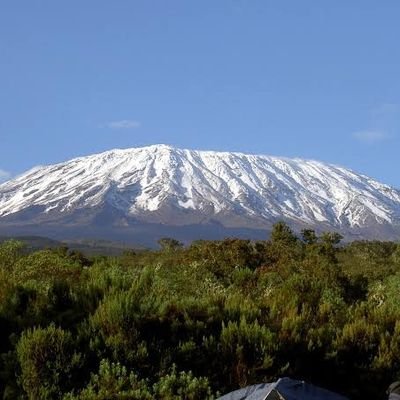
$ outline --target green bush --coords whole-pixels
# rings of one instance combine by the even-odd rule
[[[101,360],[98,373],[92,375],[89,384],[76,395],[72,392],[65,395],[63,399],[66,400],[150,400],[154,398],[148,389],[147,382],[138,378],[133,372],[128,372],[127,368],[118,363],[113,363],[108,360]]]
[[[80,365],[81,355],[74,353],[74,345],[71,334],[52,325],[46,328],[37,328],[24,332],[21,337],[16,346],[16,350],[21,370],[20,382],[29,399],[35,400],[40,399],[57,399],[61,398],[65,390],[73,385],[73,376],[74,370]]]

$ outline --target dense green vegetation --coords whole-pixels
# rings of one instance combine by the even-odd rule
[[[400,374],[400,245],[387,242],[355,242],[341,246],[339,234],[327,233],[319,236],[306,229],[298,239],[283,222],[274,226],[270,240],[257,242],[234,239],[219,241],[196,241],[186,248],[173,239],[162,239],[160,251],[125,252],[121,257],[97,257],[89,259],[78,252],[63,248],[42,250],[27,254],[18,241],[8,241],[0,244],[0,399],[166,399],[206,400],[242,386],[287,376],[305,380],[337,391],[355,399],[384,399],[386,386]]]
[[[96,255],[119,256],[125,251],[131,248],[130,244],[106,240],[87,240],[83,239],[67,240],[60,241],[40,236],[17,236],[17,240],[23,243],[25,251],[31,252],[46,248],[46,249],[57,248],[67,246],[69,249],[79,251],[87,255],[95,256]],[[14,237],[8,236],[0,236],[0,244],[8,241]],[[136,245],[135,249],[140,250],[145,247]]]

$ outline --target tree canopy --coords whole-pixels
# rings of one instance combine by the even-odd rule
[[[160,240],[160,250],[127,252],[118,257],[100,257],[88,258],[64,248],[26,253],[18,241],[0,243],[0,399],[118,399],[205,400],[250,384],[271,381],[283,376],[303,379],[343,394],[353,399],[386,399],[385,388],[400,375],[400,245],[392,242],[362,241],[342,244],[340,235],[331,232],[320,234],[307,228],[297,237],[284,222],[274,226],[270,240],[256,242],[234,238],[217,241],[197,241],[187,246],[171,238]]]

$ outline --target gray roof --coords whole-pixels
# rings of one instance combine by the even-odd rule
[[[246,387],[227,394],[219,398],[218,400],[349,400],[345,397],[340,395],[319,387],[307,383],[303,381],[293,380],[289,378],[281,378],[275,382],[256,385]]]

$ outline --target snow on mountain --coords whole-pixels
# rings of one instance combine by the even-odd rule
[[[344,168],[315,161],[226,152],[183,150],[164,145],[153,145],[148,147],[109,151],[53,165],[36,167],[16,178],[0,185],[0,220],[17,220],[21,214],[25,221],[51,221],[68,215],[70,222],[83,215],[106,208],[118,216],[118,223],[130,224],[132,220],[175,225],[195,224],[216,221],[227,227],[252,227],[261,228],[274,221],[281,219],[312,226],[322,225],[339,229],[353,229],[400,223],[400,191]]]

